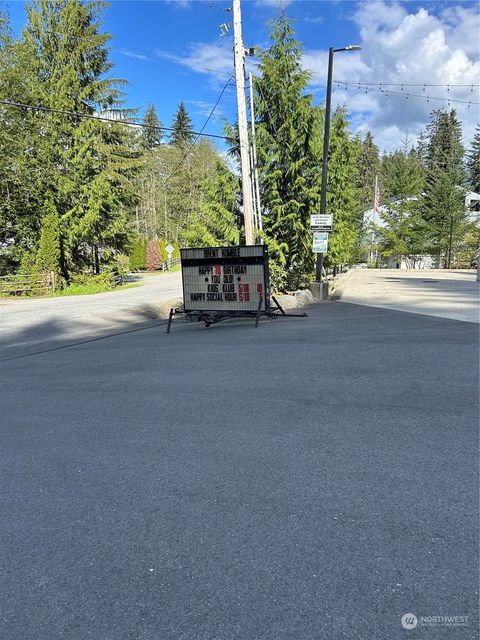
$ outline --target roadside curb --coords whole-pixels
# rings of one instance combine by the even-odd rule
[[[346,288],[348,282],[351,276],[356,269],[356,267],[353,267],[346,272],[338,276],[332,281],[331,285],[333,289],[329,296],[329,300],[340,300]]]

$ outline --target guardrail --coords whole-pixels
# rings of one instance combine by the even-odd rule
[[[11,295],[22,295],[34,293],[43,294],[55,291],[55,277],[53,272],[45,272],[38,274],[16,274],[0,276],[0,296]]]

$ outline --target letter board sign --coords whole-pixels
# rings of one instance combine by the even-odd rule
[[[269,311],[270,299],[268,268],[268,252],[265,245],[214,247],[181,249],[183,291],[185,312],[201,311],[242,312],[258,312],[260,297],[262,297],[262,304],[260,310]]]

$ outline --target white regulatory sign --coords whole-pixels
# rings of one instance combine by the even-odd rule
[[[311,229],[324,230],[332,230],[333,218],[332,214],[315,214],[310,216],[310,223]]]
[[[170,255],[174,252],[175,249],[174,248],[171,244],[168,244],[165,248],[166,252]]]
[[[313,252],[318,253],[326,253],[328,248],[328,233],[313,231]]]

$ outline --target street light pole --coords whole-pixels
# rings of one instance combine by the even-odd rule
[[[354,51],[362,49],[357,45],[349,45],[346,47],[336,49],[332,47],[329,48],[328,68],[326,94],[324,133],[323,147],[322,170],[321,196],[320,205],[320,214],[324,216],[326,207],[326,193],[327,187],[328,165],[329,141],[332,85],[333,67],[333,63],[334,53],[344,51]],[[323,253],[318,253],[316,264],[316,282],[322,283]],[[320,284],[320,294],[322,298],[322,288]]]

